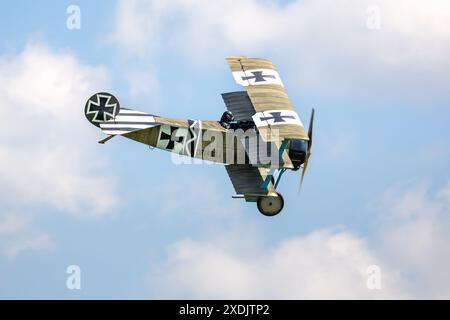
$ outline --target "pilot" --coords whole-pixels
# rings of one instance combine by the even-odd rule
[[[233,114],[229,111],[225,111],[222,115],[220,122],[220,123],[224,128],[229,129],[231,125],[231,123],[234,119],[234,118]]]

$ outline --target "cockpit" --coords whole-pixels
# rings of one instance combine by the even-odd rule
[[[229,111],[225,111],[222,115],[220,120],[219,123],[225,128],[234,130],[241,129],[245,131],[249,129],[251,129],[255,128],[255,123],[251,120],[236,120],[233,114]]]
[[[222,116],[219,122],[224,128],[229,129],[231,125],[234,120],[234,115],[229,111],[225,111],[222,115]]]

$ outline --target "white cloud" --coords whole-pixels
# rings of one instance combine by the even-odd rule
[[[6,248],[5,253],[7,257],[11,259],[16,257],[19,254],[25,251],[34,250],[45,250],[54,249],[55,245],[50,235],[46,233],[42,233],[35,235],[28,238],[12,244],[10,247]]]
[[[30,42],[20,54],[0,56],[0,102],[0,110],[3,120],[0,130],[0,197],[5,206],[17,209],[41,205],[79,216],[98,216],[111,213],[118,202],[118,197],[113,176],[107,173],[109,165],[106,158],[93,148],[98,137],[85,119],[83,113],[85,101],[95,91],[105,90],[107,85],[106,72],[102,67],[94,67],[81,63],[72,53],[64,51],[54,52],[42,43]]]
[[[158,48],[158,34],[164,32],[163,26],[165,17],[161,17],[163,13],[167,13],[167,10],[173,5],[166,1],[138,1],[133,0],[129,1],[119,1],[116,9],[115,30],[111,40],[115,41],[119,41],[127,51],[136,53],[142,57],[148,52],[150,46],[154,49]]]
[[[405,275],[410,283],[410,289],[414,291],[417,297],[424,298],[450,298],[450,252],[447,247],[450,242],[450,235],[448,231],[450,227],[450,184],[445,187],[431,193],[422,185],[412,187],[399,185],[393,187],[386,191],[379,205],[384,209],[384,214],[381,219],[382,226],[380,237],[386,257],[404,271]]]
[[[138,67],[132,67],[130,62],[125,69],[124,76],[129,85],[130,99],[134,104],[147,106],[152,113],[157,111],[160,105],[160,93],[158,73],[155,67],[147,63]]]
[[[109,164],[103,164],[98,160],[91,160],[87,158],[89,154],[81,154],[64,146],[40,146],[24,148],[11,146],[5,147],[0,145],[0,172],[0,194],[7,204],[9,198],[14,206],[20,203],[27,206],[40,205],[48,205],[59,210],[80,216],[97,216],[110,213],[112,209],[117,202],[116,198],[117,194],[113,187],[114,179],[103,174],[99,175],[95,171],[100,170]]]
[[[381,262],[368,248],[364,240],[346,231],[330,230],[320,230],[307,235],[281,241],[272,247],[263,247],[262,238],[259,245],[254,245],[256,241],[252,240],[253,245],[248,245],[247,241],[253,234],[229,234],[229,241],[219,240],[198,241],[188,240],[177,242],[169,251],[169,259],[161,270],[153,271],[149,280],[151,287],[164,297],[184,297],[204,299],[304,299],[392,298],[404,295],[396,288],[395,274],[390,272],[386,266],[381,265],[383,290],[368,290],[366,283],[368,278],[367,267]]]
[[[448,250],[450,221],[450,184],[431,194],[422,186],[413,185],[395,186],[386,191],[377,204],[380,220],[375,236],[366,238],[344,229],[325,229],[283,240],[268,246],[266,240],[257,233],[232,226],[231,232],[200,240],[188,239],[178,241],[169,248],[167,261],[161,266],[152,269],[148,278],[150,289],[159,296],[173,298],[226,299],[232,298],[253,299],[309,299],[313,298],[340,299],[445,298],[450,297],[450,254]],[[370,290],[366,288],[367,268],[372,265],[378,265],[381,269],[381,290]]]
[[[50,235],[35,228],[32,224],[32,219],[23,215],[7,213],[8,214],[0,214],[0,254],[9,259],[13,259],[22,252],[36,250],[52,250],[55,246],[54,242]]]
[[[5,235],[14,234],[24,229],[27,224],[29,223],[29,220],[22,216],[12,215],[6,215],[1,219],[4,220],[0,222],[0,234],[1,236]]]
[[[148,0],[118,1],[116,20],[116,28],[112,37],[127,53],[150,57],[156,54],[163,54],[167,50],[189,58],[204,67],[222,60],[225,55],[236,54],[272,56],[277,64],[283,64],[290,85],[301,90],[331,94],[345,94],[352,93],[354,97],[366,97],[364,99],[397,98],[430,103],[430,99],[441,102],[450,99],[446,89],[450,64],[447,58],[450,53],[450,9],[448,2],[440,0],[423,1],[417,0],[390,1],[386,0],[371,1],[347,0],[336,1],[322,0],[295,1],[284,6],[275,1],[244,0],[236,4],[226,0],[213,1],[187,0],[154,1]],[[366,26],[368,17],[367,8],[374,4],[380,7],[381,21],[381,30],[369,30]]]

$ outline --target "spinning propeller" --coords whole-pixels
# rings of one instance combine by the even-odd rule
[[[311,155],[311,150],[313,138],[313,129],[314,115],[315,111],[313,107],[312,111],[309,125],[308,134],[309,139],[306,156],[301,175],[299,190],[300,193],[306,171],[308,166],[308,162]]]

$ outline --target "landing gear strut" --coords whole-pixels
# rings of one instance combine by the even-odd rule
[[[284,206],[284,200],[281,194],[279,193],[278,192],[276,196],[267,196],[258,198],[257,203],[258,210],[264,215],[267,216],[274,216],[280,213],[282,210]]]

